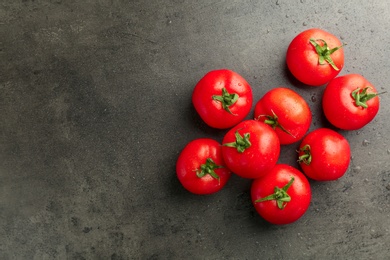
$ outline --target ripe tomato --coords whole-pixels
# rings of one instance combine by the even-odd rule
[[[196,85],[193,91],[192,100],[195,109],[205,123],[211,127],[221,129],[229,128],[241,122],[249,113],[251,109],[253,100],[252,91],[251,87],[244,78],[235,72],[226,69],[209,71]]]
[[[342,48],[342,44],[337,37],[323,30],[314,28],[303,31],[292,40],[287,50],[286,59],[288,68],[297,79],[305,84],[313,86],[319,86],[325,84],[338,75],[344,65],[344,52]]]
[[[222,155],[221,146],[218,142],[212,139],[204,138],[196,139],[188,143],[179,155],[176,165],[176,172],[179,180],[185,189],[195,194],[211,194],[220,190],[224,187],[231,176],[231,171],[225,166]]]
[[[222,154],[227,167],[234,173],[244,178],[257,178],[262,176],[275,166],[278,160],[280,152],[280,142],[274,130],[265,123],[254,120],[245,120],[234,127],[227,132],[223,139]]]
[[[284,164],[278,164],[263,177],[253,180],[251,188],[251,197],[253,205],[260,216],[270,223],[279,225],[292,223],[302,217],[309,207],[311,199],[311,190],[310,185],[306,177],[298,170],[291,166]]]
[[[304,173],[311,179],[319,181],[326,181],[335,180],[343,176],[346,172],[349,166],[351,153],[350,150],[350,146],[347,140],[340,134],[328,128],[320,128],[311,132],[303,138],[299,148],[299,159],[298,161]]]
[[[303,138],[310,126],[312,119],[312,115],[309,107],[305,100],[297,93],[291,89],[279,87],[280,88],[275,88],[269,91],[256,103],[255,107],[254,116],[255,120],[258,120],[270,125],[274,129],[280,140],[280,144],[284,145],[293,143]]]
[[[358,74],[350,74],[339,77],[337,77],[329,82],[325,89],[323,96],[322,103],[323,110],[326,117],[331,124],[341,129],[348,130],[356,130],[363,127],[373,120],[379,110],[379,100],[378,93],[374,86],[362,76]]]

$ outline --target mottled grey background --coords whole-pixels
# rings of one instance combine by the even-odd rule
[[[389,93],[381,95],[381,110],[373,122],[359,131],[341,132],[350,141],[353,157],[347,174],[337,181],[328,183],[312,182],[313,198],[308,212],[296,223],[285,226],[274,226],[267,223],[255,213],[249,198],[250,182],[234,176],[224,190],[211,196],[192,196],[181,187],[175,176],[175,165],[178,153],[193,138],[208,137],[221,141],[225,131],[209,129],[200,119],[191,105],[192,88],[209,69],[229,68],[243,75],[252,86],[255,100],[273,87],[282,86],[293,88],[307,100],[314,114],[311,130],[323,126],[330,127],[321,113],[321,97],[324,87],[305,87],[291,77],[285,66],[285,54],[288,44],[297,33],[312,27],[319,27],[337,35],[345,44],[345,67],[341,74],[360,73],[381,91],[387,91],[390,80],[389,42],[390,6],[389,1],[336,1],[282,0],[266,1],[236,0],[202,1],[182,0],[152,1],[3,0],[0,4],[0,259],[388,259],[390,255],[390,180]],[[280,162],[296,166],[296,143],[283,148]]]

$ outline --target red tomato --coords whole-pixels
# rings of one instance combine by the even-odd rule
[[[286,58],[287,65],[292,74],[301,82],[313,86],[319,86],[325,84],[338,75],[344,65],[344,52],[342,48],[342,44],[337,37],[321,29],[314,28],[302,32],[295,37],[290,44],[287,51]]]
[[[265,123],[253,120],[245,120],[234,127],[227,132],[223,139],[222,154],[227,167],[233,172],[243,178],[257,178],[262,176],[275,166],[278,160],[280,152],[280,142],[274,130]]]
[[[253,100],[252,91],[251,87],[244,78],[235,72],[224,69],[222,70],[216,70],[208,72],[195,86],[192,96],[192,101],[195,109],[205,123],[211,127],[221,129],[229,128],[241,122],[249,113],[251,109]]]
[[[293,143],[303,138],[303,137],[309,129],[312,119],[312,115],[309,107],[305,100],[297,93],[291,89],[279,87],[280,88],[275,88],[267,92],[256,104],[254,114],[255,120],[263,121],[271,126],[275,131],[279,138],[281,144],[284,145]]]
[[[350,150],[350,146],[347,140],[340,134],[331,129],[323,128],[319,128],[309,133],[302,141],[299,148],[299,163],[304,173],[311,179],[319,181],[328,181],[335,180],[343,176],[346,172],[349,166],[351,153]]]
[[[263,177],[254,180],[251,187],[251,196],[253,205],[260,216],[270,223],[280,225],[285,224],[289,224],[296,221],[303,216],[309,207],[311,199],[311,190],[310,185],[306,177],[298,170],[291,166],[284,164],[278,164]]]
[[[231,176],[231,171],[225,166],[222,155],[221,146],[218,142],[212,139],[205,138],[201,138],[192,141],[186,145],[180,154],[176,166],[176,172],[179,180],[185,189],[195,194],[211,194],[220,190],[224,187]]]
[[[379,110],[379,100],[378,93],[374,86],[362,76],[357,74],[349,74],[344,76],[338,77],[329,82],[324,91],[322,103],[324,113],[329,122],[333,125],[341,129],[348,130],[356,130],[363,127],[373,120]]]

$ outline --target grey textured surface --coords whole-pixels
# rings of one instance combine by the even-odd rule
[[[345,41],[345,67],[340,75],[359,72],[381,91],[388,90],[390,64],[388,55],[390,16],[389,1],[311,1],[307,0],[241,1],[176,0],[158,1],[117,1],[5,0],[0,2],[0,259],[390,259],[390,179],[389,94],[382,95],[380,112],[372,123],[358,131],[339,131],[350,141],[353,157],[347,174],[337,181],[328,183],[312,182],[313,198],[308,212],[296,223],[285,226],[274,226],[267,223],[255,213],[249,198],[250,182],[234,176],[222,192],[209,196],[193,196],[182,188],[175,175],[175,165],[178,154],[188,141],[200,137],[209,137],[221,141],[225,132],[208,128],[197,116],[191,104],[191,95],[194,85],[207,71],[227,67],[243,75],[252,86],[255,101],[272,87],[285,86],[293,88],[307,100],[314,114],[311,130],[328,125],[321,112],[321,97],[324,87],[312,88],[306,87],[294,80],[286,69],[285,54],[288,44],[297,33],[312,27],[323,28]],[[296,143],[282,148],[281,162],[296,166]]]

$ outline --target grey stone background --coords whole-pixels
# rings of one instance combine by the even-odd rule
[[[311,130],[322,126],[330,127],[321,111],[321,95],[325,86],[315,88],[302,85],[289,74],[285,64],[285,53],[288,45],[295,35],[308,28],[319,27],[337,35],[345,44],[345,66],[340,75],[359,72],[381,91],[387,91],[389,82],[390,1],[324,1],[294,0],[255,1],[247,0],[192,1],[188,0],[149,1],[141,0],[119,1],[4,0],[0,2],[0,259],[390,259],[390,180],[389,93],[381,95],[381,110],[373,122],[359,131],[340,131],[350,142],[353,156],[349,170],[340,180],[327,183],[312,182],[313,199],[308,212],[296,223],[284,226],[270,225],[260,218],[251,205],[249,194],[250,181],[233,176],[222,192],[209,196],[195,196],[185,191],[175,177],[175,164],[178,155],[187,142],[200,137],[209,137],[221,141],[225,131],[211,129],[201,121],[191,104],[192,88],[208,70],[227,68],[240,73],[252,85],[255,102],[272,87],[285,86],[294,89],[308,101],[314,116]],[[282,147],[280,162],[296,166],[296,149],[298,144]]]

